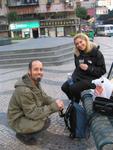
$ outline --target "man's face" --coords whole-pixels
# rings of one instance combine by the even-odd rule
[[[43,66],[41,62],[39,61],[35,61],[32,63],[32,67],[30,71],[29,69],[29,74],[32,80],[36,83],[40,81],[42,79],[43,75]]]

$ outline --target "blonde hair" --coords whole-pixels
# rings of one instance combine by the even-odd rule
[[[90,41],[88,36],[86,34],[82,33],[79,33],[74,36],[74,41],[75,47],[74,52],[78,57],[80,55],[80,51],[76,46],[75,42],[77,38],[79,38],[86,41],[86,48],[85,53],[87,53],[91,51],[93,47],[96,47],[96,44],[94,44]]]

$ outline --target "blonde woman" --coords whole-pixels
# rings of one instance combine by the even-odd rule
[[[77,102],[79,102],[80,98],[81,91],[88,89],[95,88],[95,86],[94,84],[90,84],[92,80],[99,78],[106,73],[106,70],[105,63],[103,55],[99,50],[99,46],[96,46],[96,44],[90,41],[88,36],[82,33],[78,33],[74,38],[74,43],[75,47],[74,54],[75,67],[76,67],[72,75],[73,84],[69,85],[69,82],[67,81],[63,84],[61,88],[68,97],[69,99],[73,100],[73,99]]]

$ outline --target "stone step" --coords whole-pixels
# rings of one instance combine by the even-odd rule
[[[49,62],[53,61],[51,62],[58,61],[62,60],[68,57],[73,57],[73,53],[71,52],[67,52],[59,55],[54,56],[56,55],[52,56],[43,56],[39,57],[41,56],[35,57],[35,55],[32,57],[18,58],[13,58],[0,60],[0,64],[4,64],[17,63],[22,63],[29,62],[29,60],[38,59],[42,61],[43,62]]]
[[[57,66],[61,65],[65,63],[65,64],[69,62],[73,61],[73,57],[68,58],[70,57],[66,58],[62,60],[55,61],[47,62],[49,61],[45,62],[47,61],[43,62],[44,66]],[[5,64],[0,64],[0,69],[9,68],[17,68],[28,67],[28,63],[31,61],[29,60],[28,62],[24,63],[25,62],[21,63],[15,63],[7,64],[9,63]]]
[[[73,59],[73,44],[71,43],[72,44],[68,43],[70,44],[60,45],[62,46],[53,47],[49,49],[49,48],[38,49],[34,49],[30,50],[31,49],[21,50],[17,50],[13,51],[15,50],[9,51],[0,51],[0,68],[8,67],[12,66],[11,67],[23,66],[24,64],[28,64],[30,60],[37,59],[38,59],[44,63],[46,65],[59,65],[64,63],[62,62],[66,63],[66,61],[69,61]]]
[[[73,50],[73,46],[69,46],[71,47],[67,46],[69,47],[63,48],[60,50],[44,51],[46,52],[38,50],[34,52],[30,51],[32,52],[25,51],[24,49],[24,52],[16,53],[7,53],[9,54],[5,53],[1,55],[0,56],[0,60],[7,59],[22,58],[30,57],[28,58],[32,57],[36,56],[34,57],[50,56],[50,57],[56,55],[62,54],[68,52],[72,52]]]
[[[14,54],[27,53],[33,53],[39,51],[40,52],[44,52],[57,51],[61,51],[59,50],[67,48],[71,46],[72,48],[74,46],[73,43],[70,43],[66,44],[53,47],[42,48],[38,48],[28,49],[30,48],[26,49],[13,49],[13,46],[12,49],[14,50],[7,50],[9,49],[4,50],[0,50],[0,55],[6,55],[7,52],[9,54],[7,55]]]

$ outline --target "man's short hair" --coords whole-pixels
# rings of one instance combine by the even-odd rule
[[[32,63],[35,61],[37,61],[37,59],[33,59],[35,60],[31,60],[29,63],[29,67],[28,65],[30,71],[32,68]]]

